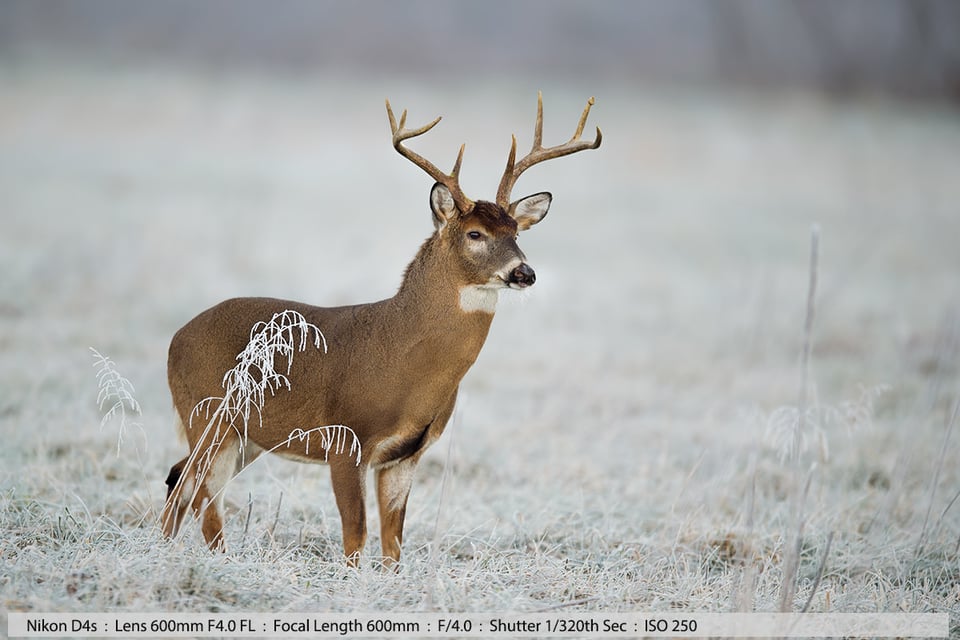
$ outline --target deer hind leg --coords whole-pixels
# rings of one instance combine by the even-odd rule
[[[187,504],[181,496],[192,492],[192,482],[180,482],[183,475],[183,470],[188,461],[189,457],[185,457],[172,467],[166,480],[167,490],[167,495],[161,519],[163,535],[168,538],[174,538],[178,533]]]
[[[384,567],[397,569],[400,556],[406,507],[417,463],[416,458],[407,458],[395,464],[378,469],[375,471],[381,530],[381,543]]]
[[[331,481],[338,509],[341,519],[344,551],[348,566],[358,567],[360,555],[365,545],[367,535],[365,505],[366,483],[366,465],[356,465],[347,460],[331,460]]]
[[[223,505],[223,490],[227,482],[235,475],[240,452],[236,437],[225,437],[205,447],[200,448],[198,455],[185,458],[173,466],[167,480],[168,494],[162,518],[164,536],[172,537],[177,534],[187,507],[191,508],[195,516],[201,520],[201,530],[205,540],[212,550],[225,550],[223,539],[223,522],[221,514]]]

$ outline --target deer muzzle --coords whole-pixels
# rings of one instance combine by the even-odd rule
[[[525,288],[534,284],[536,280],[536,274],[532,267],[525,263],[519,265],[510,272],[508,283],[512,286],[520,288]]]

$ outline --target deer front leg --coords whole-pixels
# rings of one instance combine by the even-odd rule
[[[355,465],[349,461],[331,461],[331,475],[332,485],[341,520],[344,551],[349,566],[357,567],[366,539],[367,532],[366,527],[365,501],[366,483],[366,465]]]
[[[393,465],[379,469],[375,472],[381,527],[381,544],[385,567],[397,569],[400,555],[406,506],[417,462],[416,458],[407,458]]]

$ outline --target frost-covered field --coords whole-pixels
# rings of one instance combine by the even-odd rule
[[[478,86],[324,76],[286,78],[26,67],[0,73],[0,610],[91,611],[529,611],[558,607],[604,610],[777,611],[794,523],[790,495],[809,478],[794,607],[822,611],[959,611],[960,435],[950,417],[960,394],[960,113],[928,106],[855,100],[835,103],[804,95],[666,94],[642,87],[512,81]],[[437,129],[411,145],[445,168],[465,140],[464,189],[474,198],[492,198],[513,131],[529,145],[538,88],[544,90],[547,144],[567,140],[588,95],[598,96],[591,120],[605,131],[602,149],[549,163],[524,174],[514,196],[550,189],[556,197],[548,219],[520,239],[539,280],[528,295],[503,297],[486,348],[465,380],[457,413],[418,471],[408,510],[402,571],[395,575],[377,570],[376,509],[362,569],[343,567],[339,521],[325,468],[263,458],[229,486],[226,556],[208,553],[193,525],[175,542],[162,541],[157,524],[167,469],[186,452],[174,435],[165,375],[165,349],[175,329],[209,305],[233,295],[271,295],[333,305],[392,296],[403,269],[432,228],[427,200],[431,180],[391,150],[383,97],[409,112],[412,126],[445,115]],[[119,421],[101,424],[92,346],[111,358],[134,385],[143,411],[118,444]],[[796,466],[784,457],[799,403],[811,227],[821,230],[803,451]]]

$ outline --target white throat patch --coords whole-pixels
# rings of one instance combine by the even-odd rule
[[[498,299],[499,288],[491,287],[487,285],[469,285],[459,288],[459,305],[462,311],[469,313],[472,312],[482,312],[492,314],[495,312]]]

